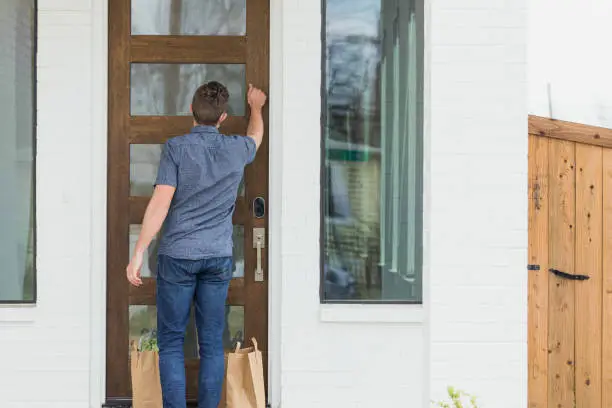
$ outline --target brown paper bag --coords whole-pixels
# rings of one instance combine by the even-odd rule
[[[226,394],[227,408],[265,408],[265,393],[263,371],[263,364],[262,355],[258,348],[256,340],[252,338],[253,347],[244,349],[240,349],[240,343],[237,344],[235,352],[228,354],[227,370],[226,377]]]
[[[131,369],[133,402],[133,408],[162,408],[162,395],[159,368],[159,354],[154,351],[139,351],[135,342],[133,342],[131,356]]]

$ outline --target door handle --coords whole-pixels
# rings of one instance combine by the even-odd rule
[[[253,248],[257,250],[256,257],[256,267],[254,277],[255,282],[264,282],[264,274],[262,264],[262,249],[265,248],[265,228],[253,228]]]
[[[559,277],[562,278],[570,280],[575,280],[582,281],[590,279],[590,277],[586,275],[575,275],[564,272],[554,269],[550,268],[549,271],[550,272]]]

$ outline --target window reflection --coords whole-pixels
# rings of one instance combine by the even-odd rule
[[[240,225],[233,225],[233,259],[234,261],[232,278],[244,278],[244,226]],[[159,238],[156,236],[144,253],[143,265],[141,271],[141,277],[154,278],[157,276],[157,259],[159,243]],[[142,226],[138,224],[130,224],[129,229],[129,252],[130,256],[134,251]]]
[[[141,196],[148,197],[153,195],[154,185],[156,179],[162,150],[162,144],[132,144],[130,147],[130,196]],[[245,197],[245,184],[243,178],[238,187],[238,196]]]
[[[129,305],[129,346],[133,342],[140,344],[145,341],[157,338],[157,310],[156,306],[139,305]],[[244,306],[230,306],[226,306],[225,317],[226,321],[223,336],[223,343],[226,350],[233,349],[237,342],[244,343]],[[195,320],[195,309],[192,308],[186,329],[184,345],[185,359],[192,359],[198,358],[199,354],[199,349],[197,331]]]
[[[131,15],[132,35],[244,35],[246,31],[246,0],[131,0]]]
[[[0,302],[23,303],[31,303],[35,300],[35,215],[34,211],[35,195],[35,97],[35,57],[34,48],[36,39],[34,34],[36,10],[36,2],[32,0],[5,0],[0,3],[0,14],[2,21],[0,28],[0,146],[0,195],[0,258],[2,265],[0,272]]]
[[[327,0],[325,28],[325,92],[323,104],[325,150],[323,189],[324,209],[323,232],[323,301],[421,301],[422,229],[422,46],[416,0]]]
[[[241,64],[162,64],[134,63],[131,67],[130,93],[131,105],[131,114],[135,116],[142,115],[191,115],[190,108],[194,92],[199,86],[208,81],[215,80],[224,84],[228,89],[230,96],[228,103],[228,114],[238,116],[245,115],[245,83],[246,85],[245,66]]]

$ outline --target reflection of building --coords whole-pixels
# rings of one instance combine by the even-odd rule
[[[378,37],[343,32],[338,26],[326,35],[327,62],[326,69],[327,90],[325,118],[326,168],[327,184],[326,195],[329,218],[325,225],[326,260],[332,267],[344,269],[355,278],[358,290],[357,296],[395,298],[420,301],[421,249],[421,216],[419,211],[423,188],[417,180],[422,176],[422,112],[418,102],[421,84],[418,63],[420,52],[418,48],[415,10],[408,4],[383,3],[376,29]],[[342,217],[335,213],[341,201],[349,215]]]

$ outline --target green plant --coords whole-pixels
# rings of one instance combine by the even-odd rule
[[[450,401],[443,401],[433,402],[433,408],[478,408],[476,397],[460,390],[458,390],[453,387],[449,386],[447,389],[447,391]]]
[[[157,342],[157,338],[148,338],[150,339],[143,340],[140,345],[140,351],[152,351],[159,352],[159,350]]]

